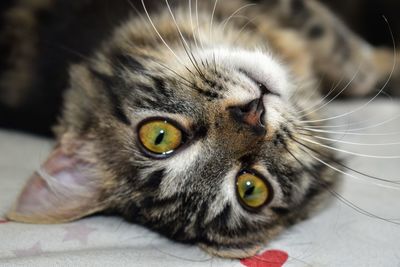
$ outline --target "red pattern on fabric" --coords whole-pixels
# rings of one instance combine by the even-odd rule
[[[287,261],[288,257],[288,253],[285,252],[280,250],[268,250],[262,253],[263,254],[256,255],[250,258],[243,259],[239,262],[245,266],[250,267],[282,267],[285,262]]]

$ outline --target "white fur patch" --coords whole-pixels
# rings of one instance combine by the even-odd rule
[[[162,198],[166,198],[181,192],[188,182],[186,178],[192,176],[187,174],[195,164],[199,157],[202,153],[202,147],[201,142],[196,142],[183,149],[171,157],[167,159],[155,163],[159,168],[165,168],[165,173],[164,177],[160,186],[160,194]]]
[[[215,58],[216,62],[224,66],[229,69],[241,70],[249,74],[253,78],[263,84],[269,89],[285,98],[292,94],[291,93],[293,87],[289,82],[289,76],[284,67],[269,55],[264,54],[260,51],[249,51],[241,49],[220,48],[216,48],[198,52],[201,59],[205,59]],[[250,100],[260,96],[260,93],[256,87],[251,90],[241,90],[232,92],[233,96],[237,95],[238,96]]]

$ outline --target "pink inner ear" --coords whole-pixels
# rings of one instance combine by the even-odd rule
[[[97,211],[101,210],[101,206],[98,200],[100,192],[101,178],[93,174],[93,166],[82,161],[78,161],[74,155],[68,155],[63,152],[61,147],[57,147],[50,155],[39,171],[35,172],[28,181],[12,211],[7,215],[11,219],[27,222],[60,222],[73,220]]]

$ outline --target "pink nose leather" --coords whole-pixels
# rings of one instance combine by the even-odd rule
[[[264,106],[261,98],[256,100],[254,100],[247,105],[246,108],[248,108],[248,112],[247,109],[243,116],[243,121],[244,123],[255,127],[260,126],[264,126],[261,117],[265,110],[264,111]]]

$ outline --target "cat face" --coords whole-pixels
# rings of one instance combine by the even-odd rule
[[[59,143],[40,170],[32,176],[9,217],[18,220],[33,222],[52,222],[69,221],[95,212],[106,211],[117,212],[130,221],[144,225],[174,240],[200,245],[212,254],[237,258],[252,255],[264,244],[288,225],[307,216],[326,188],[332,185],[334,177],[329,169],[300,149],[295,140],[300,131],[298,125],[301,119],[299,106],[304,103],[293,97],[301,90],[288,66],[280,63],[271,54],[255,49],[266,40],[248,36],[245,43],[236,43],[225,31],[215,32],[211,38],[205,25],[202,33],[194,34],[191,27],[180,26],[184,40],[169,17],[166,24],[162,17],[155,24],[165,41],[158,39],[156,34],[148,34],[149,25],[137,20],[131,20],[119,29],[92,59],[71,69],[70,89],[66,95],[64,114],[57,129]],[[326,160],[333,156],[325,150]]]

